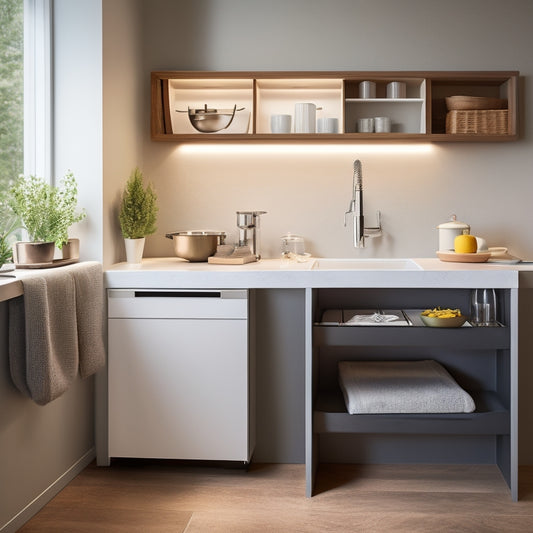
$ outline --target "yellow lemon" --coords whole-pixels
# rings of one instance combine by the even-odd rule
[[[456,253],[473,253],[477,252],[477,241],[475,236],[466,234],[467,235],[460,235],[454,238],[454,248]]]

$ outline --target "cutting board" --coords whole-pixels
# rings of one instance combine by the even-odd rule
[[[441,261],[450,262],[477,263],[485,262],[492,256],[491,252],[462,253],[457,253],[453,251],[437,251],[436,253]]]
[[[230,256],[226,257],[216,257],[214,256],[208,257],[208,264],[220,264],[235,265],[244,264],[256,261],[257,259],[255,255],[247,255],[249,256],[235,257]]]

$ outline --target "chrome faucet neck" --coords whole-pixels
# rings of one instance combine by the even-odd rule
[[[363,196],[363,178],[361,161],[358,159],[354,161],[353,174],[353,194],[348,209],[344,215],[344,226],[347,222],[346,216],[352,213],[354,227],[353,231],[354,245],[355,248],[361,248],[365,246],[365,237],[374,237],[381,236],[382,232],[381,223],[381,215],[378,210],[378,227],[365,228],[364,223]]]

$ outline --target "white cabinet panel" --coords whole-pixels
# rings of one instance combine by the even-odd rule
[[[147,319],[109,319],[109,456],[134,457],[248,461],[251,453],[249,443],[249,395],[248,324],[247,320]]]

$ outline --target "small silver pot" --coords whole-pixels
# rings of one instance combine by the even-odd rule
[[[187,111],[175,110],[178,112],[187,112],[188,114],[191,125],[198,131],[202,133],[215,133],[229,127],[233,121],[236,113],[245,109],[244,107],[239,108],[235,105],[230,109],[224,109],[208,108],[206,103],[203,108],[195,109],[189,107]]]
[[[223,244],[226,236],[225,232],[211,231],[179,231],[177,232],[167,233],[166,237],[173,240],[174,250],[176,256],[192,262],[205,262],[210,256],[214,255],[219,244]]]

